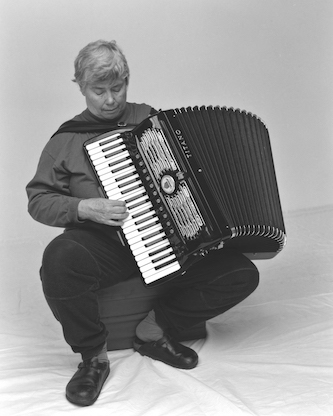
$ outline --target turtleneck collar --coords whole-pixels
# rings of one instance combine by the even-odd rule
[[[101,124],[108,124],[113,125],[117,124],[117,123],[121,125],[121,122],[125,120],[128,116],[130,111],[128,104],[126,102],[126,106],[124,112],[119,116],[118,117],[111,120],[108,120],[100,118],[95,115],[87,108],[86,109],[82,114],[83,117],[88,121],[93,121],[97,122]]]

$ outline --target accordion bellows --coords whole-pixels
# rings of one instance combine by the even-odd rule
[[[198,164],[204,167],[202,171],[212,194],[221,212],[230,226],[232,231],[231,239],[236,239],[225,246],[238,246],[246,251],[279,252],[285,244],[285,231],[268,130],[262,121],[253,114],[231,108],[209,107],[191,108],[175,110],[176,117],[182,127],[187,142]]]

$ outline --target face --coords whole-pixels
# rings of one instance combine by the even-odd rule
[[[88,109],[97,117],[107,120],[111,120],[116,118],[122,114],[125,109],[126,103],[128,80],[119,79],[112,82],[108,81],[99,82],[92,84],[88,84],[82,92],[86,99]]]

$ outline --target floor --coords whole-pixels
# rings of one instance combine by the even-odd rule
[[[99,399],[92,407],[80,408],[68,403],[64,395],[65,386],[77,367],[80,357],[74,354],[63,340],[60,327],[51,314],[42,295],[38,275],[40,260],[46,242],[34,237],[20,241],[3,242],[0,247],[2,283],[0,295],[0,408],[1,416],[18,415],[50,416],[64,414],[138,416],[217,416],[221,415],[328,416],[333,414],[333,297],[333,206],[286,213],[285,218],[288,239],[287,246],[275,259],[256,262],[261,274],[261,283],[255,293],[241,304],[207,324],[208,336],[206,340],[186,342],[199,353],[200,363],[194,370],[178,370],[141,356],[130,349],[110,352],[111,372]]]

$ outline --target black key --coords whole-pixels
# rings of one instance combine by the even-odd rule
[[[158,270],[164,267],[166,267],[166,266],[175,262],[177,262],[177,261],[176,257],[175,259],[170,260],[162,264],[155,267],[155,270]]]

